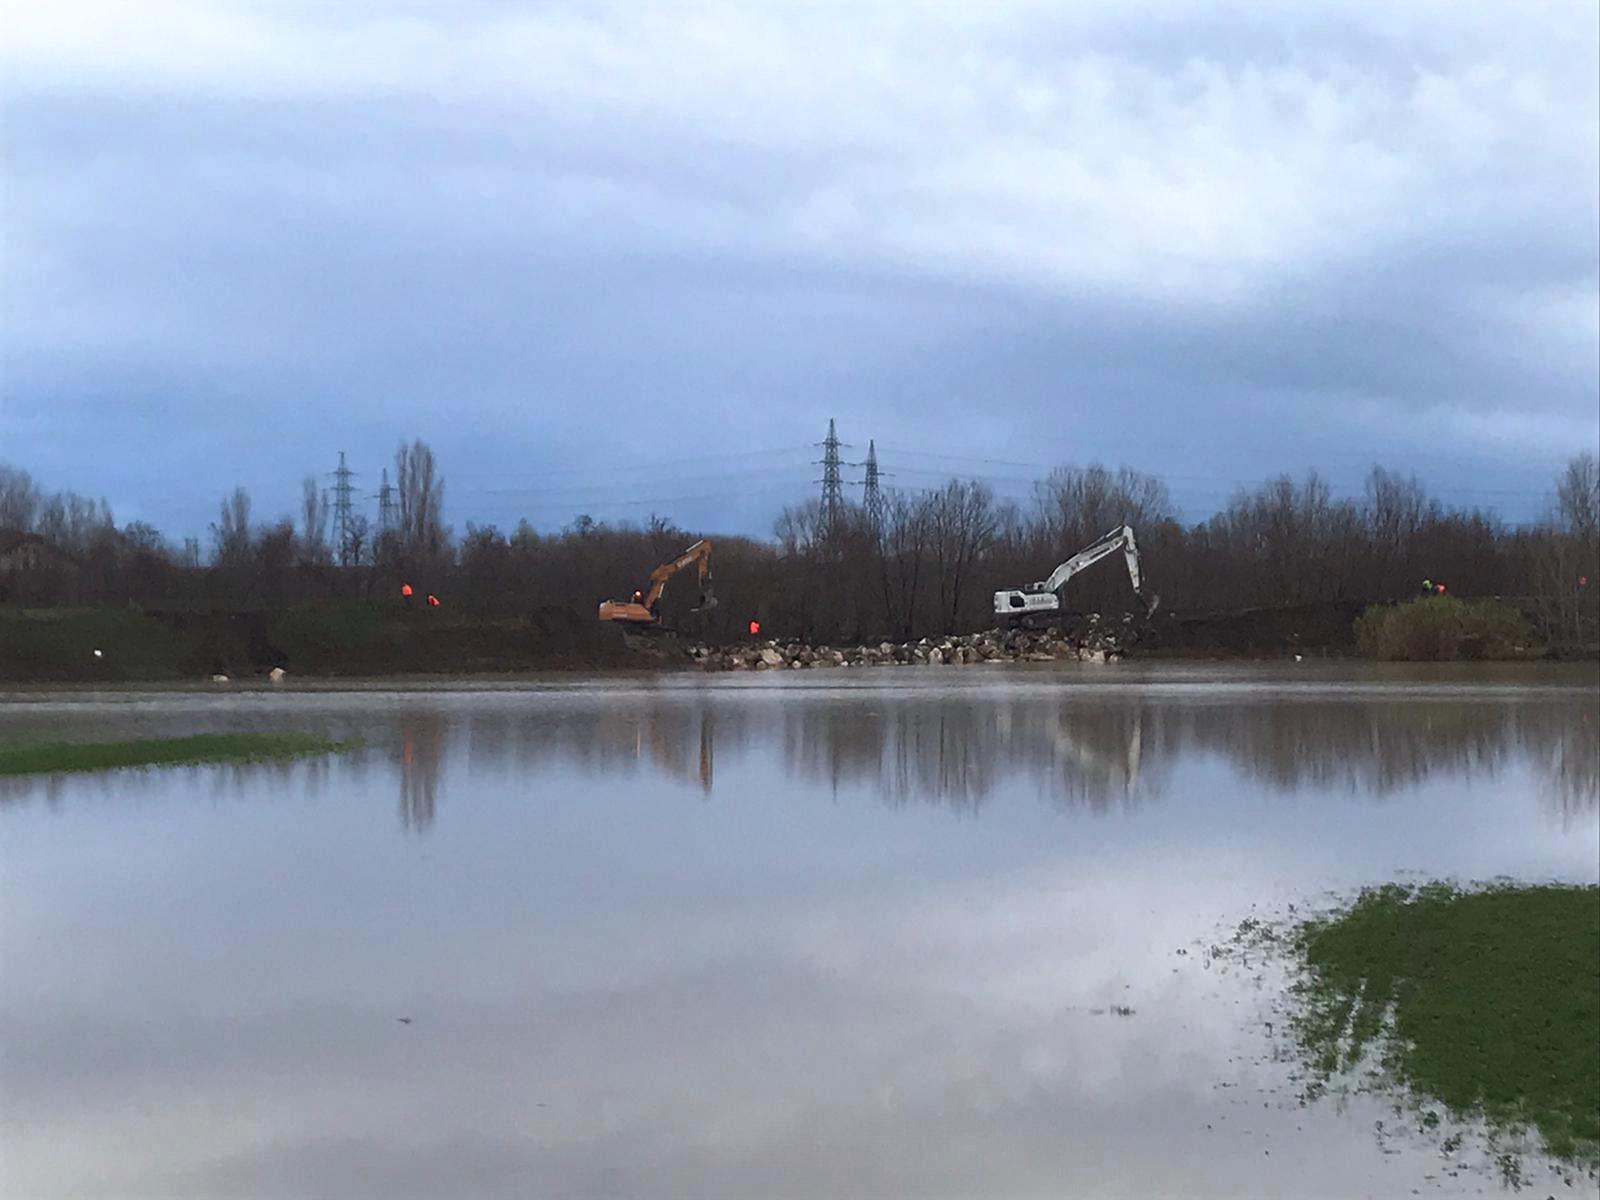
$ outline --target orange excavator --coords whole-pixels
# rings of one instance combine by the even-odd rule
[[[690,611],[706,611],[717,606],[717,601],[711,590],[711,574],[709,564],[711,542],[700,539],[671,561],[660,565],[651,572],[648,592],[635,591],[632,601],[605,600],[600,604],[598,614],[600,620],[617,622],[643,629],[651,629],[660,627],[660,599],[667,581],[678,572],[692,564],[697,564],[700,589],[699,603]]]

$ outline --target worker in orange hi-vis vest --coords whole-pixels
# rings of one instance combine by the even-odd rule
[[[409,582],[403,582],[400,590],[404,605],[407,607],[411,607],[413,596],[413,589]]]
[[[440,607],[440,602],[437,596],[433,594],[429,594],[426,599],[427,603],[430,608],[436,608]]]

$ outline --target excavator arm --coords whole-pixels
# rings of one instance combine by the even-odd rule
[[[1160,603],[1159,596],[1147,596],[1143,592],[1139,553],[1131,525],[1121,525],[1057,566],[1047,578],[1022,588],[996,592],[995,609],[997,615],[1012,617],[1053,613],[1059,609],[1058,592],[1071,578],[1120,550],[1123,554],[1134,592],[1146,605],[1147,615],[1153,615]]]
[[[1028,591],[1056,593],[1071,578],[1120,550],[1124,552],[1134,591],[1139,592],[1140,582],[1138,554],[1131,526],[1124,525],[1107,534],[1056,567],[1048,578],[1030,586]]]
[[[698,576],[704,596],[700,608],[715,607],[715,599],[710,595],[708,585],[710,577],[709,558],[712,544],[707,540],[699,540],[674,560],[656,567],[651,573],[649,590],[645,598],[645,605],[648,609],[658,600],[664,590],[666,582],[677,573],[692,564],[698,564]]]
[[[704,611],[716,607],[717,601],[710,588],[711,576],[709,563],[711,544],[708,540],[699,540],[674,559],[658,566],[651,572],[648,592],[632,601],[605,600],[599,605],[600,620],[618,621],[637,626],[654,626],[659,624],[658,603],[668,580],[690,565],[697,565],[701,592],[699,602],[692,611]]]

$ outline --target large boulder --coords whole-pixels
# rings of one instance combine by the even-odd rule
[[[783,653],[774,646],[770,645],[761,649],[758,656],[759,663],[769,668],[783,666],[786,658]]]

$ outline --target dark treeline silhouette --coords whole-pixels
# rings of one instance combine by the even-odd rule
[[[849,503],[829,511],[815,500],[784,509],[769,540],[716,536],[713,566],[720,608],[689,615],[696,587],[670,585],[663,606],[668,623],[711,638],[739,637],[753,618],[775,637],[831,642],[908,638],[974,630],[992,624],[992,591],[1040,579],[1065,557],[1124,521],[1137,529],[1149,583],[1170,609],[1193,612],[1335,601],[1374,602],[1414,597],[1427,577],[1462,597],[1501,595],[1521,601],[1549,639],[1569,644],[1593,642],[1600,585],[1600,464],[1587,452],[1575,457],[1554,484],[1546,515],[1534,523],[1508,526],[1490,512],[1444,506],[1413,477],[1375,466],[1360,500],[1338,499],[1320,476],[1271,478],[1201,524],[1183,525],[1161,480],[1129,469],[1062,467],[1038,484],[1028,505],[999,500],[983,482],[954,479],[936,490],[888,493],[877,517]],[[192,539],[179,547],[142,521],[118,527],[106,502],[41,490],[24,470],[0,465],[0,602],[24,606],[135,606],[154,611],[254,611],[350,600],[395,602],[401,582],[443,597],[450,613],[508,617],[551,604],[584,610],[643,585],[650,570],[701,535],[656,516],[641,526],[609,525],[581,516],[560,532],[540,533],[525,521],[512,531],[469,523],[459,537],[443,521],[444,480],[428,447],[418,440],[397,452],[395,502],[387,529],[358,514],[335,529],[325,494],[308,478],[300,517],[258,523],[242,488],[222,500],[207,548]],[[1126,576],[1114,559],[1068,584],[1067,609],[1116,613],[1134,607]]]

